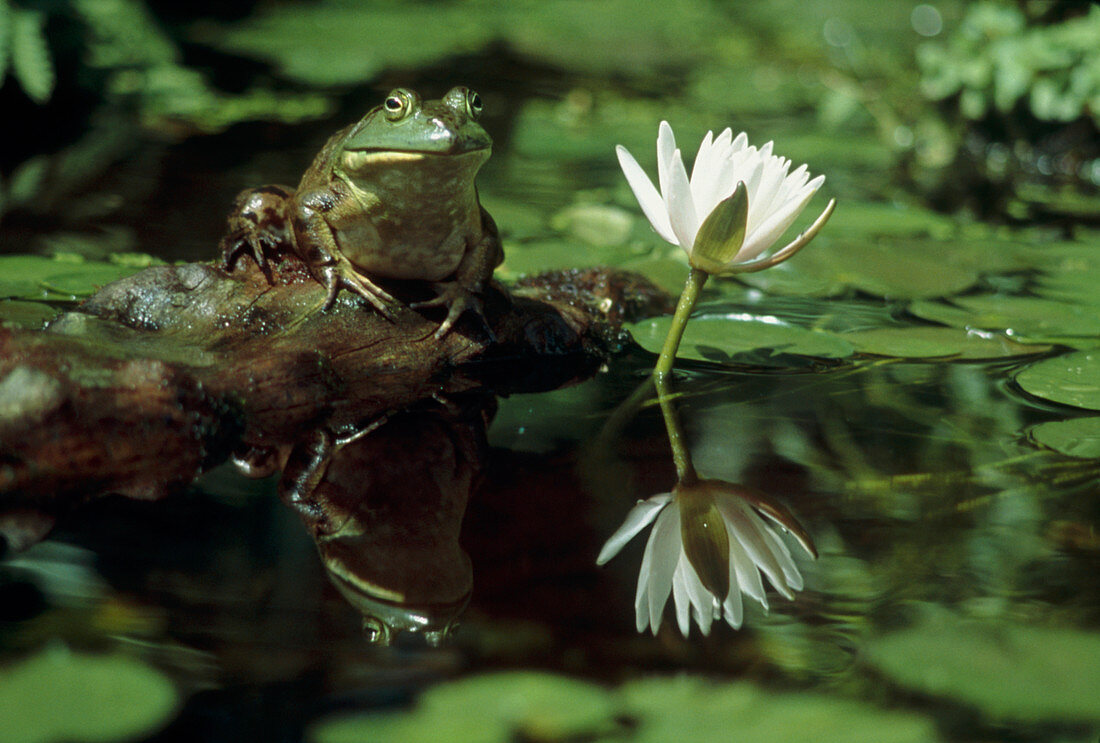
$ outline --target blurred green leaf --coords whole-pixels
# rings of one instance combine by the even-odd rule
[[[1100,722],[1100,671],[1100,634],[1070,629],[1052,628],[1008,622],[980,623],[947,613],[929,612],[911,627],[869,640],[862,653],[871,665],[901,685],[923,693],[955,700],[975,707],[995,720]]]
[[[446,739],[454,743],[505,743],[516,740],[557,741],[586,740],[616,730],[615,711],[609,692],[594,684],[545,673],[530,671],[512,671],[476,676],[436,686],[422,695],[416,708],[408,713],[361,714],[332,716],[313,725],[307,738],[315,743],[349,743],[367,740],[377,743],[403,743],[434,742],[440,740],[440,731],[446,730]]]
[[[4,720],[0,740],[24,743],[52,743],[56,741],[118,741],[147,736],[168,722],[174,714],[179,702],[175,688],[165,676],[141,662],[122,654],[89,655],[72,651],[63,646],[51,646],[26,659],[0,670],[0,720]]]
[[[45,13],[41,11],[15,8],[9,10],[10,23],[11,62],[13,74],[29,97],[38,104],[44,104],[50,99],[56,82],[55,70],[45,36]]]
[[[882,710],[864,703],[815,693],[776,693],[748,683],[715,683],[689,676],[652,678],[633,681],[624,685],[618,694],[628,714],[637,721],[638,729],[633,739],[640,743],[676,741],[709,741],[734,740],[740,743],[764,743],[805,740],[810,730],[812,740],[824,743],[877,743],[881,741],[896,743],[929,742],[939,740],[932,721],[916,713]]]

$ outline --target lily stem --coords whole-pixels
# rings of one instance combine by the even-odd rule
[[[653,379],[665,423],[679,482],[686,485],[693,483],[698,479],[686,444],[673,399],[670,383],[675,357],[691,314],[703,286],[709,277],[709,273],[693,267],[690,271],[680,298],[661,352],[653,372]]]

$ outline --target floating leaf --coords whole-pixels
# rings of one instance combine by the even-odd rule
[[[738,743],[769,743],[807,739],[807,731],[812,731],[812,740],[824,743],[871,743],[881,741],[901,743],[938,741],[932,721],[915,713],[882,710],[860,702],[814,693],[775,693],[745,682],[717,684],[698,678],[680,676],[672,678],[651,678],[628,683],[618,692],[626,711],[638,723],[637,733],[633,740],[648,742],[685,740],[700,741],[734,740]]]
[[[1022,370],[1016,377],[1017,384],[1028,393],[1047,400],[1087,409],[1100,410],[1100,349],[1076,352],[1042,361]]]
[[[837,240],[833,238],[820,239],[793,259],[772,270],[740,277],[742,281],[765,290],[780,293],[813,293],[818,296],[835,294],[844,287],[891,299],[914,299],[949,296],[972,287],[979,280],[979,271],[961,262],[951,263],[912,248],[911,243],[895,245],[889,241],[864,242]]]
[[[841,337],[832,333],[809,330],[769,315],[754,315],[746,313],[722,315],[696,315],[689,322],[677,354],[679,358],[721,362],[731,360],[741,353],[764,351],[834,359],[850,356],[854,351],[854,347]],[[650,352],[659,353],[671,324],[671,317],[665,316],[650,319],[628,326],[636,341]]]
[[[957,359],[974,360],[1005,358],[1046,352],[1050,350],[1050,345],[1024,345],[998,334],[981,331],[969,331],[957,328],[921,326],[909,327],[879,328],[846,333],[841,336],[862,353],[905,358],[927,358],[948,357]]]
[[[123,260],[109,262],[85,260],[79,256],[71,255],[48,257],[33,255],[0,256],[0,299],[7,298],[60,301],[71,301],[93,294],[99,287],[135,272],[138,267],[129,265]]]
[[[1100,334],[1100,315],[1091,307],[1045,299],[994,294],[981,294],[953,298],[951,303],[921,301],[910,304],[908,310],[921,318],[957,327],[974,328],[990,331],[1003,331],[1017,339],[1029,342],[1060,342],[1072,345],[1095,345]]]
[[[903,686],[925,693],[955,699],[974,706],[997,720],[1077,722],[1100,722],[1100,671],[1100,634],[1011,623],[979,623],[947,614],[924,617],[912,627],[869,640],[863,654],[874,667]]]
[[[25,743],[50,743],[54,741],[109,741],[145,737],[165,724],[173,715],[178,703],[178,695],[172,683],[162,674],[143,663],[122,654],[90,655],[73,652],[62,646],[54,646],[0,671],[0,720],[4,720],[0,739]]]
[[[58,314],[58,310],[47,303],[15,300],[0,300],[0,325],[9,325],[29,329],[39,329]]]
[[[1058,421],[1050,421],[1036,425],[1029,430],[1029,436],[1037,443],[1069,456],[1085,458],[1100,458],[1100,417],[1087,417]]]
[[[516,671],[476,676],[434,687],[423,694],[416,708],[406,713],[343,715],[327,718],[312,726],[308,738],[316,743],[351,743],[361,741],[410,743],[439,741],[440,730],[447,730],[446,739],[452,743],[534,740],[543,741],[596,739],[599,734],[616,731],[615,712],[609,692],[594,684],[545,673]]]

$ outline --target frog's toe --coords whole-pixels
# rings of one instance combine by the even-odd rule
[[[327,310],[331,308],[341,288],[345,288],[366,300],[381,314],[390,321],[396,321],[396,316],[392,308],[396,303],[395,299],[384,290],[354,273],[343,273],[335,266],[329,266],[322,271],[324,284],[327,290],[323,308]]]
[[[447,314],[434,335],[436,339],[441,339],[447,335],[457,321],[467,310],[471,310],[478,315],[492,340],[496,340],[485,318],[481,298],[457,282],[448,283],[437,283],[433,285],[437,292],[437,296],[431,299],[410,304],[410,308],[417,309],[427,307],[446,306],[448,310]]]

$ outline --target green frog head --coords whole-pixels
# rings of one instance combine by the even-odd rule
[[[475,92],[462,86],[451,89],[441,100],[423,102],[416,92],[402,88],[391,91],[382,104],[370,110],[348,133],[342,144],[344,168],[352,173],[375,162],[386,159],[386,153],[399,153],[453,156],[477,152],[487,159],[492,143],[490,137],[478,122],[482,109],[481,97]]]

